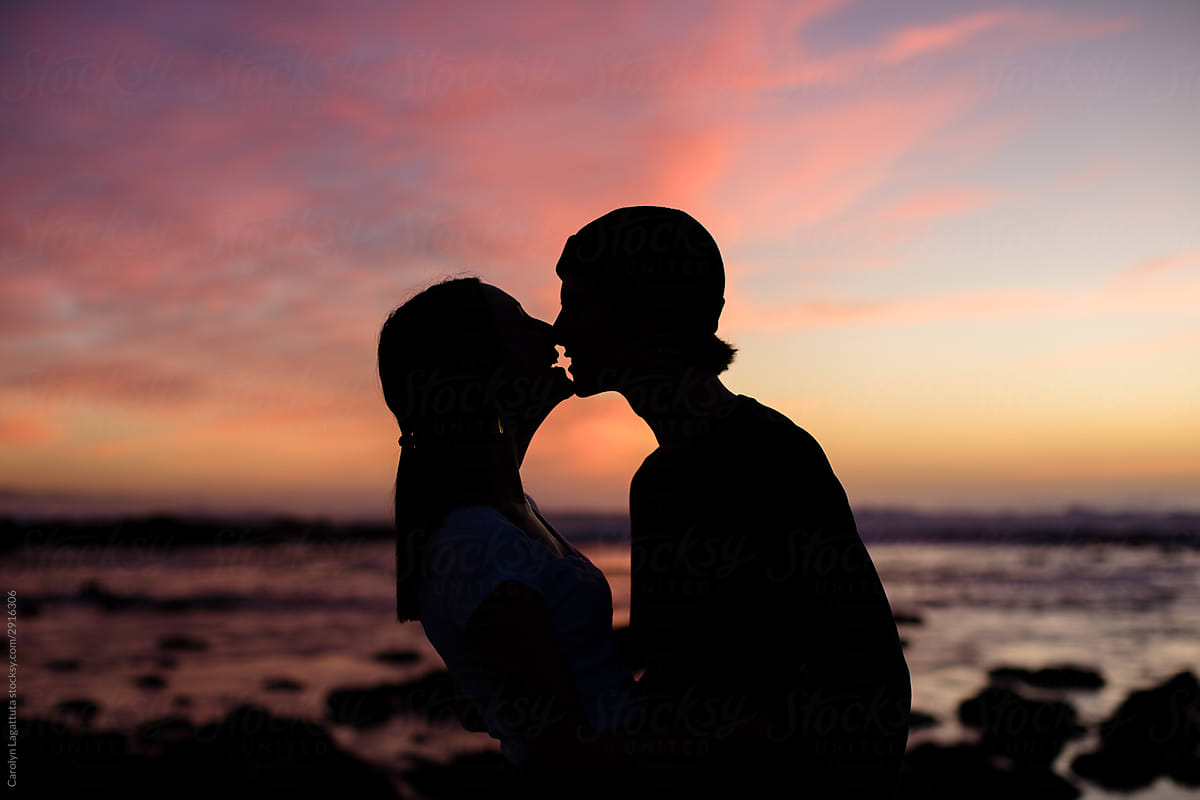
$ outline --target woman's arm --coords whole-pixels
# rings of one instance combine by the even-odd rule
[[[541,761],[543,757],[554,760],[548,767],[563,766],[580,757],[590,732],[566,659],[557,641],[547,610],[540,594],[520,581],[507,580],[498,584],[484,599],[468,619],[464,633],[467,644],[477,653],[484,667],[497,681],[494,703],[500,716],[508,721],[531,746],[531,755]]]

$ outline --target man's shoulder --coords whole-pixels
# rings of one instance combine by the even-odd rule
[[[665,469],[669,470],[669,456],[663,456],[663,449],[660,445],[655,450],[645,457],[633,475],[631,481],[631,493],[635,493],[648,481],[653,481],[655,476]]]
[[[813,435],[780,412],[744,395],[738,395],[737,401],[728,417],[711,434],[693,439],[684,444],[659,447],[645,458],[633,477],[631,489],[652,481],[658,476],[687,470],[724,471],[746,476],[759,476],[764,472],[777,477],[832,472],[823,449]]]
[[[739,396],[741,402],[728,431],[732,445],[747,451],[771,454],[795,464],[811,465],[814,460],[819,463],[828,464],[823,448],[812,434],[782,413],[749,397]]]
[[[773,434],[797,437],[816,443],[814,438],[805,430],[784,414],[748,396],[739,395],[734,415],[743,425],[764,430]]]

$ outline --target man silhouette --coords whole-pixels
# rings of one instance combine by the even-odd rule
[[[715,335],[724,301],[724,267],[716,242],[694,218],[676,209],[643,206],[617,209],[593,221],[568,239],[556,268],[563,285],[555,338],[566,348],[578,396],[617,390],[655,434],[659,447],[647,457],[631,481],[631,650],[644,671],[638,684],[652,705],[634,739],[639,778],[688,788],[691,794],[722,796],[765,781],[782,780],[800,796],[881,799],[893,795],[907,738],[910,678],[887,597],[854,523],[847,497],[816,440],[779,413],[726,388],[719,378],[736,351]]]

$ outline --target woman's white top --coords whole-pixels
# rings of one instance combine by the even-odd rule
[[[491,591],[503,581],[518,581],[541,595],[560,648],[565,657],[589,723],[597,731],[613,731],[626,725],[635,681],[618,656],[612,631],[612,595],[603,573],[564,539],[568,553],[560,557],[542,542],[533,539],[497,510],[481,504],[454,508],[431,538],[426,555],[427,571],[419,592],[420,618],[426,634],[464,693],[481,705],[489,734],[500,741],[503,755],[514,764],[526,760],[529,744],[522,739],[520,727],[531,719],[528,709],[502,709],[492,702],[496,677],[487,673],[465,642],[464,633],[467,621]],[[513,652],[513,659],[520,659],[523,653]]]

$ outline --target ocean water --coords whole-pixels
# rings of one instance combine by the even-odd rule
[[[398,784],[414,756],[443,761],[455,754],[497,747],[486,735],[410,717],[397,717],[377,729],[359,730],[326,722],[325,696],[332,690],[408,681],[442,666],[417,623],[399,624],[394,618],[393,547],[387,540],[328,544],[301,542],[267,546],[38,548],[10,552],[0,560],[4,587],[15,590],[23,608],[35,604],[39,612],[18,617],[19,683],[23,716],[50,715],[61,701],[87,697],[101,706],[92,727],[128,729],[149,719],[182,712],[198,724],[220,717],[237,705],[251,701],[278,713],[320,720],[342,746],[390,771]],[[1099,670],[1108,683],[1100,691],[1066,693],[1085,725],[1102,721],[1132,690],[1154,686],[1182,669],[1200,673],[1200,550],[1186,547],[1131,547],[1113,543],[1051,544],[897,542],[868,545],[895,610],[922,620],[900,626],[913,683],[913,708],[938,718],[937,726],[912,733],[911,741],[956,741],[971,735],[956,722],[957,705],[987,685],[987,669],[1001,665],[1035,668],[1065,662]],[[608,576],[614,595],[616,625],[628,620],[628,548],[617,541],[578,545]],[[1094,800],[1111,797],[1170,798],[1198,796],[1166,780],[1133,795],[1106,793],[1069,774],[1070,756],[1095,744],[1087,739],[1069,744],[1056,766]],[[115,595],[141,597],[126,610],[104,610],[81,590],[90,582]],[[182,634],[200,642],[204,648],[167,651],[158,646],[162,637]],[[389,665],[373,657],[384,650],[416,651],[417,660]],[[288,678],[303,687],[293,692],[267,691],[263,681]],[[188,601],[201,607],[167,611],[146,604],[166,600]],[[134,681],[145,675],[158,675],[166,685],[158,689],[140,688]],[[77,659],[78,669],[60,672],[47,664]]]

